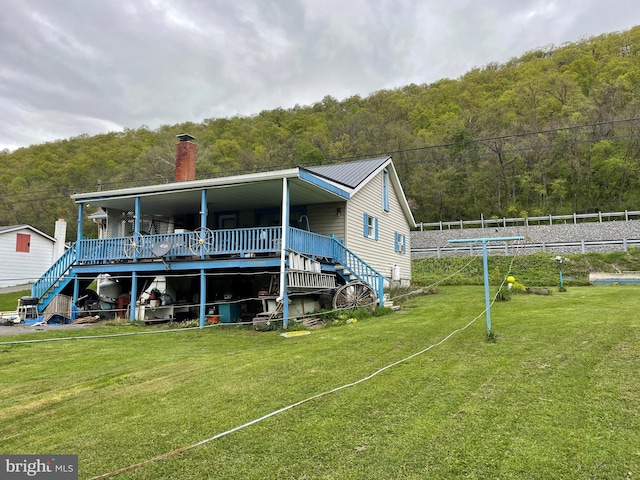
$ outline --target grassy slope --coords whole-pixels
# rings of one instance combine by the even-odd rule
[[[559,270],[555,254],[534,254],[530,255],[508,256],[488,256],[488,266],[491,284],[499,285],[509,271],[521,282],[527,286],[542,286],[559,285]],[[587,285],[590,272],[614,273],[624,271],[640,271],[640,249],[630,248],[628,252],[616,252],[605,254],[579,254],[563,255],[564,261],[562,266],[565,283],[569,285]],[[412,279],[422,285],[426,285],[439,281],[460,269],[472,260],[471,266],[461,273],[448,280],[443,284],[458,285],[483,285],[482,255],[475,257],[453,257],[417,259],[412,262]]]
[[[116,478],[136,479],[269,478],[409,478],[623,478],[640,473],[640,384],[636,361],[640,354],[640,286],[576,287],[550,296],[516,295],[511,301],[495,304],[491,314],[497,343],[486,343],[484,317],[440,346],[352,388],[313,401],[238,432]],[[194,443],[322,391],[350,382],[438,341],[482,312],[485,300],[480,287],[442,287],[438,294],[409,300],[401,312],[340,327],[322,329],[303,337],[284,339],[275,332],[212,329],[155,335],[0,347],[2,378],[0,421],[0,453],[79,453],[81,478],[89,478]]]
[[[29,291],[28,289],[23,291],[10,293],[0,294],[0,311],[15,311],[17,308],[19,298],[31,295],[30,289]]]

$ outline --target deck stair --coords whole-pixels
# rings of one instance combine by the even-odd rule
[[[344,278],[347,282],[355,280],[361,280],[371,285],[373,289],[377,291],[380,299],[382,295],[382,287],[385,277],[350,250],[341,242],[334,238],[333,258],[336,266],[336,272]]]
[[[321,272],[321,263],[307,256],[292,252],[289,255],[289,268],[287,272],[287,284],[288,288],[301,289],[331,289],[336,288],[336,282],[335,275]]]
[[[72,281],[71,270],[76,261],[76,249],[73,244],[41,277],[32,287],[32,296],[39,298],[38,311],[41,314],[59,293]]]

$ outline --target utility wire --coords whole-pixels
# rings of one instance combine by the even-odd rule
[[[168,458],[203,445],[251,426],[277,415],[309,402],[313,401],[348,388],[356,386],[373,378],[383,372],[425,353],[433,348],[441,345],[456,334],[465,330],[474,323],[482,316],[484,312],[482,312],[465,325],[451,332],[440,341],[427,347],[404,358],[382,367],[367,376],[354,381],[317,394],[284,407],[226,431],[220,433],[196,443],[179,448],[139,463],[135,464],[107,473],[92,478],[89,480],[99,480],[112,477]]]
[[[459,145],[465,145],[484,144],[488,142],[568,131],[639,121],[640,117],[564,127],[483,138],[450,143],[393,150],[381,152],[364,154],[348,157],[335,157],[329,158],[332,162],[341,161],[346,161],[364,158],[372,158],[380,156],[416,152],[421,152],[443,148],[448,148]],[[15,199],[38,194],[34,200],[53,200],[65,198],[65,194],[53,189],[48,189],[35,192],[28,192],[12,194],[0,194],[0,199],[7,198]],[[224,176],[241,174],[258,171],[267,171],[285,167],[285,164],[254,169],[233,170],[218,172],[217,176]],[[637,138],[640,134],[630,134],[603,138],[575,141],[566,141],[562,144],[591,143],[603,140],[615,140]],[[139,179],[114,182],[101,182],[100,186],[113,185],[136,185],[142,182],[148,183],[148,177]],[[557,143],[549,146],[525,147],[514,151],[532,151],[558,147]],[[70,186],[66,187],[66,191],[83,191],[85,186]],[[442,159],[461,159],[475,157],[473,154],[453,157],[448,156]],[[15,205],[20,201],[2,202],[6,205]],[[43,198],[41,194],[54,194],[58,195]],[[509,153],[509,150],[503,150],[502,153]],[[412,164],[403,161],[402,165]]]
[[[193,444],[185,446],[179,448],[136,464],[133,464],[123,468],[91,478],[90,480],[100,480],[113,477],[166,459],[206,444],[256,424],[304,404],[321,398],[348,388],[355,387],[396,366],[409,361],[444,343],[456,334],[465,330],[478,320],[482,315],[486,313],[486,309],[475,317],[465,325],[451,332],[438,342],[430,345],[423,349],[410,355],[380,368],[369,375],[352,382],[322,392],[279,409],[238,426],[217,434]],[[502,288],[507,276],[511,273],[511,269],[517,253],[513,257],[507,274],[500,287]],[[495,303],[498,293],[496,293],[491,304]],[[468,262],[464,268],[468,267],[472,262]]]
[[[124,467],[114,471],[93,477],[89,480],[99,480],[113,477],[166,459],[206,444],[228,435],[244,429],[304,404],[338,392],[345,389],[357,386],[394,367],[409,361],[444,343],[456,334],[465,330],[478,320],[486,311],[486,309],[465,325],[451,332],[438,342],[430,345],[423,349],[408,356],[379,368],[367,376],[346,384],[327,390],[271,412],[265,415],[195,443],[176,449],[141,462]],[[509,271],[499,288],[502,288],[510,271],[517,254],[517,250],[510,264]],[[472,264],[471,260],[461,269],[454,273],[454,276]],[[130,334],[122,334],[117,336],[129,336],[146,332],[137,332]],[[498,293],[496,293],[491,304],[495,303]],[[10,344],[14,342],[3,342],[2,344]],[[100,337],[87,337],[91,339]],[[172,331],[183,330],[187,329],[178,329]],[[28,342],[38,342],[33,340]]]

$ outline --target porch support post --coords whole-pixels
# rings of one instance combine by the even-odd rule
[[[81,245],[81,241],[83,237],[83,230],[84,208],[84,204],[79,202],[78,207],[77,230],[76,253],[76,258],[81,257],[81,250],[80,252]]]
[[[205,324],[207,283],[205,269],[200,269],[200,299],[199,322],[200,328],[204,328]],[[208,213],[207,204],[207,192],[204,188],[201,192],[200,224],[203,234],[207,227],[207,217]],[[205,255],[204,248],[201,253],[201,258],[204,259]]]
[[[129,318],[131,322],[135,321],[136,317],[137,295],[137,272],[133,271],[131,278],[131,290],[130,301],[129,310],[130,308],[129,314]]]
[[[282,207],[282,211],[281,215],[282,221],[282,226],[280,252],[281,259],[280,264],[280,286],[279,299],[283,305],[283,329],[288,328],[288,318],[289,314],[287,288],[286,282],[287,278],[286,271],[286,255],[287,237],[289,221],[289,188],[287,178],[283,178]]]
[[[140,226],[141,208],[141,204],[140,197],[135,197],[134,216],[134,235],[137,241],[140,234]],[[133,249],[132,256],[134,262],[137,261],[137,249]]]
[[[206,283],[206,277],[205,270],[201,268],[200,273],[200,303],[199,324],[200,328],[204,328],[205,324],[206,304],[206,290],[207,292]]]
[[[206,229],[207,225],[207,217],[208,213],[207,208],[207,192],[204,188],[201,192],[201,205],[200,214],[201,218],[200,225],[203,230]]]
[[[200,220],[200,227],[203,235],[204,235],[207,227],[207,193],[204,188],[201,192],[201,197]],[[205,258],[205,248],[201,248],[200,258],[203,259]],[[203,322],[202,312],[201,314],[201,322]],[[203,325],[203,323],[200,324]]]
[[[77,234],[77,241],[78,241],[82,240],[83,236],[83,226],[84,208],[84,204],[80,203],[78,205]]]
[[[84,204],[79,202],[78,207],[77,230],[76,253],[76,260],[80,254],[80,249],[81,241],[83,238],[84,210]],[[74,278],[72,301],[75,305],[77,303],[79,296],[79,280],[76,274]]]
[[[78,275],[75,275],[73,281],[73,291],[72,302],[73,304],[77,304],[79,296],[79,280],[77,276]]]

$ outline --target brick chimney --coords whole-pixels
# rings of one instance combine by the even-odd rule
[[[186,134],[176,135],[179,140],[176,146],[176,157],[175,178],[175,182],[180,182],[194,180],[196,179],[196,145],[190,140],[194,140],[193,136]]]

